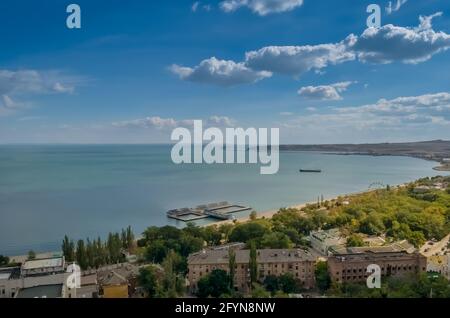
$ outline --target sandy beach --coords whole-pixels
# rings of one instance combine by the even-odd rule
[[[236,222],[241,223],[250,222],[250,216],[245,216],[247,217],[243,217],[230,220],[220,221],[215,222],[203,225],[203,227],[206,227],[214,225],[232,224]],[[329,201],[338,200],[338,198],[350,198],[353,196],[374,191],[377,189],[372,190],[368,190],[351,193],[335,197],[328,198],[324,198],[324,201]],[[271,219],[274,215],[278,213],[281,208],[280,209],[257,212],[257,219],[261,219],[263,218],[267,219]],[[317,201],[304,203],[288,207],[291,208],[300,210],[304,208],[309,205],[317,204]],[[402,184],[391,186],[394,188],[400,188],[405,186],[410,183],[402,183]]]
[[[250,216],[245,217],[237,218],[233,220],[219,221],[204,225],[204,227],[206,227],[214,225],[233,224],[235,222],[240,223],[244,223],[250,221]],[[257,212],[257,219],[263,219],[261,218],[270,219],[279,212],[279,209],[275,210],[271,210],[259,212]],[[316,202],[308,202],[310,203],[306,203],[293,206],[292,206],[288,208],[292,208],[300,210],[307,206],[308,205],[312,204],[316,204]]]

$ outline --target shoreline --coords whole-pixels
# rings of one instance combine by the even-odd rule
[[[295,209],[299,210],[299,211],[308,206],[317,204],[316,200],[315,202],[310,201],[310,202],[296,204],[292,206],[286,207],[281,207],[277,209],[267,210],[260,212],[256,211],[257,215],[256,218],[257,220],[262,219],[271,219],[275,215],[282,209],[286,208],[287,209]],[[201,227],[218,226],[226,224],[245,223],[251,221],[250,214],[249,216],[228,220],[213,222],[199,226]],[[328,198],[324,198],[324,201],[328,201],[337,200],[341,197],[344,198],[352,197],[352,196],[360,194],[369,193],[376,190],[366,190],[368,191],[363,191],[352,193],[339,195],[334,197]],[[395,187],[399,187],[403,185],[403,184],[395,186]]]
[[[310,202],[296,204],[292,206],[286,207],[281,207],[277,209],[267,210],[260,212],[256,211],[257,215],[256,218],[257,220],[264,219],[271,219],[275,215],[282,209],[298,209],[299,211],[308,206],[317,204],[316,200],[315,202],[310,201]],[[201,227],[218,226],[226,224],[236,224],[251,222],[250,215],[249,216],[228,220],[212,222],[208,224],[199,225]],[[343,194],[332,197],[324,198],[324,201],[330,201],[337,200],[340,198],[350,198],[357,195],[367,194],[376,191],[380,189],[368,189],[366,190]],[[391,186],[391,188],[394,188],[398,189],[406,186],[410,184],[415,181],[410,182],[406,182]]]
[[[298,152],[316,152],[325,155],[351,156],[358,156],[381,157],[406,157],[418,159],[428,161],[439,163],[441,165],[431,168],[436,171],[450,172],[450,164],[442,162],[439,158],[430,158],[418,155],[408,154],[400,154],[378,153],[352,152],[339,152],[325,151],[303,150],[283,150],[279,152],[289,152],[293,153]]]

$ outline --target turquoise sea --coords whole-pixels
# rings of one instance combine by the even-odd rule
[[[44,251],[59,249],[61,240],[65,234],[75,239],[90,237],[104,236],[110,231],[117,231],[130,224],[138,235],[149,225],[179,224],[166,218],[165,212],[170,209],[195,206],[201,204],[219,201],[227,201],[248,205],[260,211],[270,210],[316,200],[318,196],[329,197],[366,190],[374,183],[395,185],[427,176],[439,175],[432,169],[437,163],[411,158],[397,157],[345,156],[303,152],[281,152],[280,157],[280,172],[276,175],[259,175],[259,165],[174,165],[170,158],[171,147],[167,145],[31,145],[0,146],[0,254],[11,255],[25,253],[29,250]],[[299,168],[324,170],[321,174],[299,174]]]

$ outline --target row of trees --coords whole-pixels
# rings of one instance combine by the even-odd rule
[[[100,237],[94,240],[89,239],[83,240],[78,240],[76,243],[67,236],[64,237],[62,245],[62,251],[67,262],[72,262],[76,261],[79,266],[83,269],[94,268],[98,268],[104,265],[122,262],[125,260],[124,251],[130,251],[134,246],[135,238],[131,226],[126,229],[122,229],[121,233],[109,233],[106,241],[102,241]]]
[[[450,298],[450,285],[447,279],[437,274],[425,274],[413,275],[403,278],[396,278],[392,277],[385,280],[382,284],[381,289],[368,289],[365,284],[352,284],[332,285],[327,293],[331,296],[335,296],[343,298]]]

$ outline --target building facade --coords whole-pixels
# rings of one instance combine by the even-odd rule
[[[313,288],[315,284],[315,278],[314,273],[316,260],[309,252],[297,249],[263,249],[257,251],[258,280],[262,282],[268,276],[279,276],[286,273],[291,273],[295,279],[299,281],[307,289]],[[209,274],[214,270],[219,269],[229,272],[229,250],[221,248],[206,250],[190,255],[188,259],[188,279],[191,291],[195,291],[199,280],[203,277]],[[244,293],[249,291],[250,287],[250,272],[249,268],[250,254],[250,250],[238,249],[233,252],[235,252],[236,266],[234,279],[235,289]]]
[[[340,283],[352,283],[365,282],[371,273],[366,272],[369,265],[378,265],[381,269],[381,277],[394,276],[402,276],[413,273],[426,272],[427,262],[426,257],[419,253],[405,241],[388,246],[376,247],[367,247],[345,248],[334,250],[332,255],[329,257],[328,262],[330,276],[333,282]]]
[[[450,280],[450,254],[446,255],[442,255],[432,256],[428,257],[427,262],[427,272],[436,273],[438,273],[449,280]]]
[[[328,256],[330,248],[336,246],[342,246],[346,244],[346,239],[337,228],[324,231],[312,231],[309,236],[309,239],[311,243],[312,248],[323,256]]]

